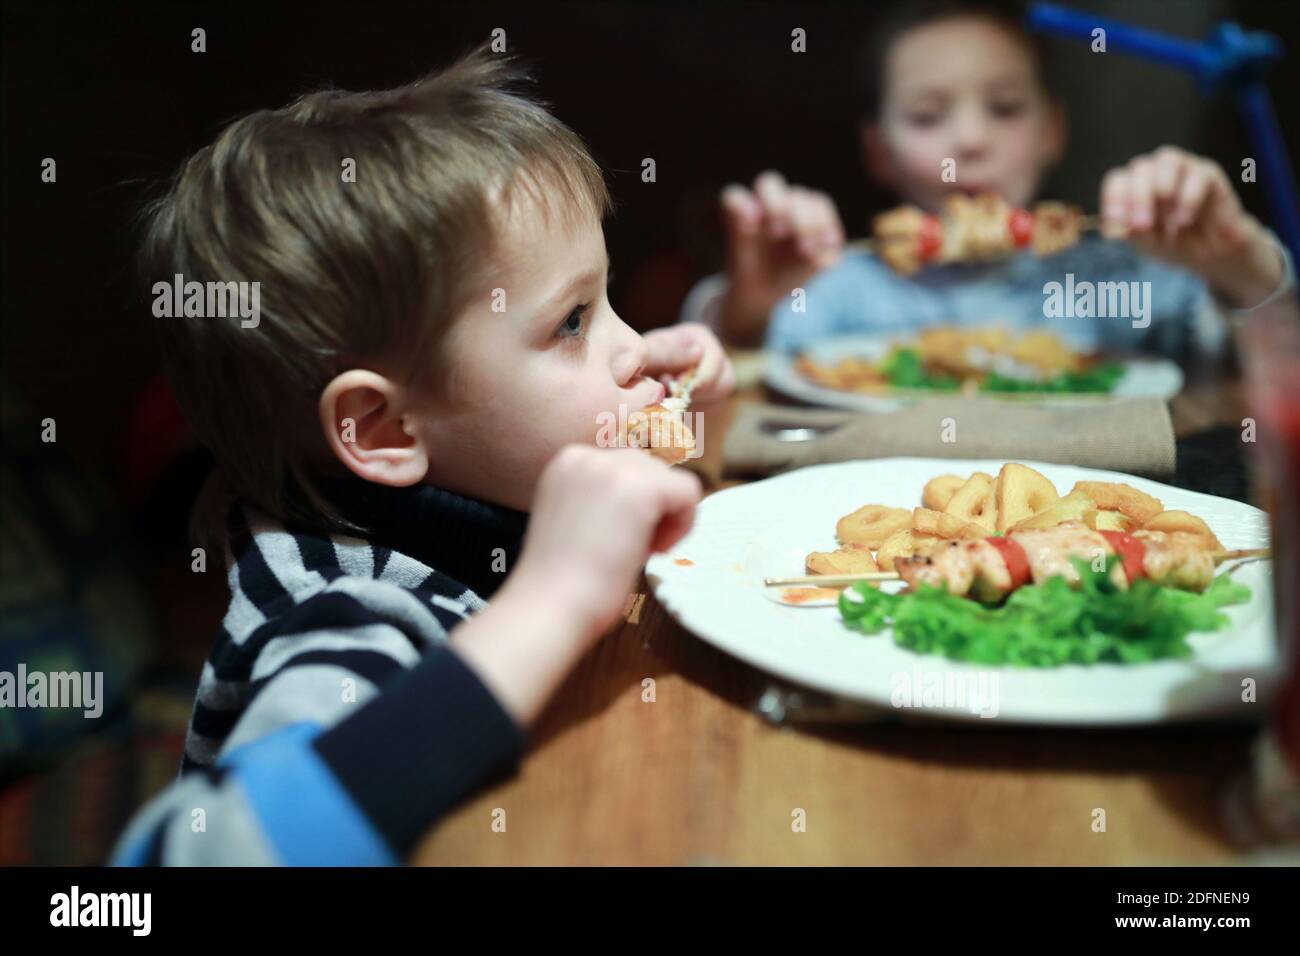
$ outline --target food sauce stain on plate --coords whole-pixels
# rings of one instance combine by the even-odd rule
[[[693,566],[694,562],[687,558],[674,558],[674,564],[681,566]]]
[[[798,588],[789,588],[782,591],[780,595],[781,602],[790,605],[801,605],[813,601],[829,600],[838,601],[840,592],[837,588],[823,587],[800,587]]]

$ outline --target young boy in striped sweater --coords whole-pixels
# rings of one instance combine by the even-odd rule
[[[595,447],[611,415],[657,403],[665,393],[659,377],[698,367],[693,403],[706,406],[730,392],[733,374],[715,337],[698,326],[636,334],[612,311],[606,295],[608,262],[600,223],[610,203],[600,171],[576,135],[535,103],[509,90],[517,73],[481,51],[409,87],[372,93],[320,92],[237,121],[189,160],[148,214],[143,261],[148,282],[256,283],[256,316],[204,317],[202,305],[156,309],[173,385],[192,427],[217,456],[221,488],[208,536],[224,550],[232,599],[215,648],[204,666],[179,779],[140,811],[116,846],[114,861],[123,864],[377,864],[401,861],[438,815],[519,760],[527,730],[566,671],[617,618],[647,554],[669,547],[688,530],[701,488],[693,475],[637,450]]]

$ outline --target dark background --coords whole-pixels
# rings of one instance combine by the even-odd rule
[[[722,252],[715,197],[720,186],[771,167],[835,197],[850,235],[862,235],[869,215],[892,201],[867,181],[857,155],[854,67],[861,41],[887,3],[365,3],[131,4],[43,2],[5,5],[3,29],[3,371],[38,416],[57,419],[60,444],[86,468],[108,474],[121,467],[120,426],[141,385],[158,372],[158,359],[141,320],[149,301],[133,287],[131,216],[146,186],[170,174],[187,154],[210,141],[226,121],[257,108],[280,106],[303,90],[329,84],[348,89],[381,88],[408,81],[505,28],[510,49],[532,66],[541,96],[586,139],[609,175],[618,210],[606,229],[617,276],[611,295],[623,318],[640,330],[671,322],[691,281],[719,267]],[[1052,67],[1069,111],[1073,135],[1068,158],[1044,192],[1095,208],[1097,184],[1105,169],[1167,141],[1210,155],[1233,170],[1249,152],[1231,100],[1201,98],[1191,77],[1112,54],[1098,57],[1080,44],[1052,41]],[[1076,0],[1070,5],[1194,38],[1224,17],[1278,33],[1291,51],[1300,51],[1300,5],[1289,0]],[[1294,95],[1300,76],[1295,53],[1269,81],[1295,157],[1300,157]],[[48,155],[58,162],[58,183],[40,182],[41,160]],[[190,53],[190,29],[207,30],[207,53]],[[807,30],[808,52],[791,53],[790,30]],[[1267,216],[1258,184],[1243,195],[1257,215]],[[658,182],[641,183],[642,158],[656,158]]]
[[[0,325],[0,670],[15,660],[107,674],[112,687],[102,720],[44,724],[54,710],[0,713],[0,863],[102,863],[124,823],[143,801],[174,778],[198,673],[228,600],[221,561],[214,556],[207,574],[192,573],[184,519],[211,462],[186,442],[160,382],[160,362],[145,321],[151,300],[134,282],[132,220],[143,196],[231,119],[323,86],[368,90],[406,83],[505,29],[509,48],[533,67],[539,92],[587,141],[607,172],[618,209],[606,229],[617,278],[610,293],[622,317],[641,330],[673,321],[691,283],[720,266],[722,247],[715,202],[720,187],[771,167],[834,196],[850,235],[863,235],[869,216],[895,200],[869,185],[859,163],[853,81],[860,43],[888,3],[523,4],[131,4],[43,2],[3,6],[2,295]],[[1073,145],[1043,193],[1094,208],[1104,170],[1165,142],[1216,157],[1231,173],[1250,152],[1230,101],[1201,98],[1190,76],[1052,40],[1050,66],[1070,115]],[[1300,5],[1292,0],[1071,0],[1104,16],[1200,38],[1223,17],[1277,33],[1295,54],[1269,80],[1294,158],[1300,158],[1294,92],[1300,85]],[[1179,449],[1179,484],[1211,474],[1232,483],[1199,490],[1239,496],[1245,479],[1215,443]],[[1241,186],[1247,206],[1266,219],[1261,186]],[[39,441],[39,422],[57,421],[57,444]],[[207,53],[189,52],[194,27],[207,31]],[[57,160],[57,183],[40,182],[43,158]],[[794,27],[807,30],[807,53],[789,50]],[[645,157],[657,162],[657,183],[639,179]],[[9,417],[13,392],[26,401],[25,415]]]

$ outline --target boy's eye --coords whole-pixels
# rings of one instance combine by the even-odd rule
[[[1002,102],[995,102],[991,108],[994,115],[998,117],[1005,118],[1019,115],[1026,109],[1026,104],[1022,101],[1006,101]]]
[[[559,338],[575,338],[581,336],[583,329],[583,317],[588,307],[584,304],[575,307],[557,329],[555,335]]]
[[[923,112],[921,113],[912,113],[907,116],[908,122],[914,126],[923,127],[929,127],[938,123],[941,118],[940,114],[929,112]]]

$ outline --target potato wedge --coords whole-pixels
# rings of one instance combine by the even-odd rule
[[[1038,530],[1051,528],[1067,521],[1081,521],[1085,512],[1098,509],[1096,503],[1082,492],[1074,491],[1059,499],[1048,508],[1018,522],[1010,528],[1011,531]]]
[[[1083,513],[1081,520],[1090,528],[1100,531],[1113,531],[1128,532],[1137,527],[1136,523],[1130,518],[1120,512],[1101,509],[1089,509]]]
[[[956,516],[923,508],[916,508],[913,513],[913,528],[921,533],[948,539],[967,538],[980,538],[989,536],[990,531],[972,522],[968,522]]]
[[[991,532],[996,532],[998,527],[998,512],[997,501],[1001,483],[1000,476],[992,481],[983,503],[979,523]]]
[[[944,510],[956,492],[967,481],[956,475],[948,474],[936,477],[927,482],[923,488],[922,499],[923,506],[929,509],[939,511]]]
[[[850,545],[832,552],[812,552],[806,557],[805,566],[808,574],[850,574],[877,571],[879,567],[869,548],[861,545]]]
[[[875,556],[876,562],[881,570],[890,571],[895,570],[895,559],[900,558],[912,557],[916,553],[917,541],[913,530],[909,529],[896,532],[885,541],[881,545]]]
[[[836,526],[837,540],[842,544],[861,544],[875,549],[896,531],[910,529],[913,517],[907,509],[890,507],[882,505],[867,505],[840,519]]]
[[[950,539],[912,529],[910,532],[913,544],[913,556],[926,556],[950,544]]]
[[[1138,525],[1144,525],[1163,510],[1163,506],[1159,499],[1123,483],[1078,481],[1071,491],[1081,491],[1094,501],[1101,510],[1118,511],[1130,518]]]
[[[994,483],[992,476],[978,471],[970,477],[957,491],[942,511],[965,522],[979,525],[991,533],[996,529],[994,513],[985,511]]]
[[[1188,533],[1196,536],[1205,542],[1204,546],[1210,550],[1223,550],[1223,545],[1205,522],[1200,518],[1185,511],[1174,510],[1172,511],[1163,511],[1153,517],[1142,526],[1143,530],[1169,533],[1178,532]]]
[[[996,484],[996,531],[1005,532],[1021,522],[1051,507],[1059,498],[1056,488],[1050,480],[1035,470],[1017,462],[1007,462],[1000,470]]]

